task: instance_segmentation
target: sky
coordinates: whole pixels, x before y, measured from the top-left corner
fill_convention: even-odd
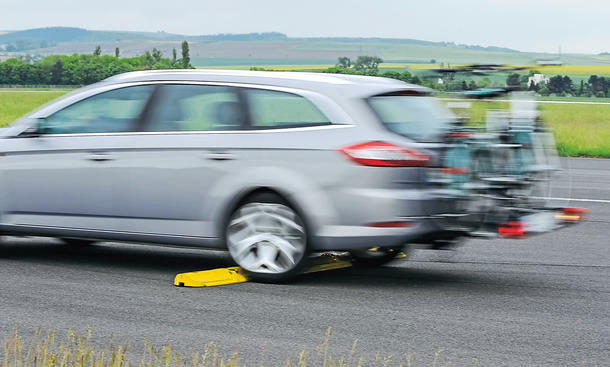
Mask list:
[[[192,35],[277,31],[292,37],[374,37],[407,38],[474,45],[507,47],[524,51],[579,53],[610,52],[610,0],[381,0],[375,1],[347,0],[201,0],[197,1],[121,0],[23,0],[0,0],[0,30],[17,30],[54,26],[69,26],[98,30],[156,31]]]

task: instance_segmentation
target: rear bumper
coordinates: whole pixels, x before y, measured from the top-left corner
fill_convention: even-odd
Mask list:
[[[508,213],[508,221],[493,223],[487,223],[483,228],[475,231],[469,230],[457,223],[452,227],[448,225],[449,220],[446,214],[433,215],[422,217],[404,217],[399,219],[412,223],[409,227],[401,228],[378,228],[363,226],[346,226],[336,225],[323,227],[315,237],[312,246],[313,250],[347,250],[377,247],[398,247],[410,243],[433,243],[437,241],[450,240],[457,237],[498,238],[504,238],[519,239],[550,232],[582,222],[585,218],[586,210],[573,208],[540,208],[538,209],[514,209]],[[443,226],[439,226],[439,220],[445,222]]]
[[[347,250],[368,248],[375,247],[398,247],[416,241],[420,238],[424,237],[428,234],[438,231],[438,227],[427,217],[410,217],[398,219],[409,223],[409,227],[399,228],[380,228],[365,226],[331,225],[322,227],[314,238],[312,245],[313,250]]]
[[[399,183],[395,180],[385,188],[342,187],[332,193],[330,201],[336,210],[333,217],[319,217],[314,214],[315,232],[312,238],[312,250],[346,250],[376,247],[395,247],[417,242],[421,238],[426,238],[445,229],[440,223],[438,214],[454,212],[456,206],[455,200],[439,195],[436,190],[427,189],[420,181],[424,172],[418,169],[408,169],[413,175],[413,181],[405,180]],[[373,225],[384,222],[406,222],[408,226],[401,228],[380,228]],[[382,181],[390,179],[383,176],[386,171],[380,171],[377,177]]]

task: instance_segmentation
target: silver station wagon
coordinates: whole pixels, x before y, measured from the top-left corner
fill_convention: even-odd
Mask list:
[[[404,244],[449,233],[434,216],[452,210],[452,201],[440,199],[429,185],[428,168],[439,164],[434,142],[447,131],[447,116],[441,104],[422,87],[384,78],[312,73],[189,70],[136,72],[119,75],[70,93],[2,129],[0,177],[1,185],[0,216],[2,233],[59,237],[74,245],[106,240],[227,249],[235,262],[259,281],[284,281],[299,273],[311,252],[331,250],[351,251],[357,260],[375,262],[388,260]],[[377,255],[371,255],[366,249],[378,247]]]

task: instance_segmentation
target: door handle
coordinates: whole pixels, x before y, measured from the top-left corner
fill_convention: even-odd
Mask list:
[[[95,161],[99,162],[106,161],[114,160],[116,158],[112,155],[107,153],[92,153],[86,156],[86,158],[91,161]]]
[[[207,159],[220,161],[225,160],[233,160],[237,158],[235,154],[227,152],[211,152],[204,155]]]

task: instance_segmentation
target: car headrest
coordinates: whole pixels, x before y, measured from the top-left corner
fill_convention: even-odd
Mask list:
[[[215,124],[220,128],[235,127],[239,127],[242,122],[242,112],[241,107],[239,103],[234,101],[227,101],[218,103],[215,108]]]

